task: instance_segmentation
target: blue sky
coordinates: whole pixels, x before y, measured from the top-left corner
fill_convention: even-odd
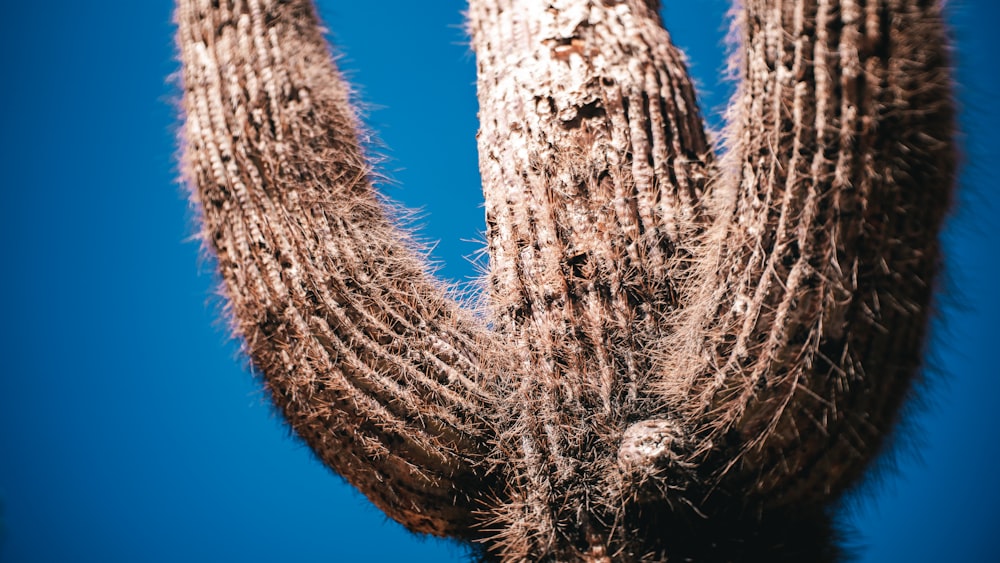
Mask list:
[[[0,521],[0,562],[286,560],[459,561],[464,551],[446,542],[410,536],[318,463],[275,416],[218,320],[211,263],[200,262],[190,212],[175,178],[176,89],[166,78],[175,71],[170,2],[128,0],[13,2],[4,9],[0,47],[4,59],[0,109],[0,240],[4,241],[0,283],[5,321],[0,327]],[[1000,197],[992,167],[1000,157],[997,62],[989,55],[1000,51],[994,27],[1000,8],[989,0],[953,0],[966,153],[962,192],[947,234],[947,289],[930,357],[941,373],[934,375],[903,442],[897,470],[867,488],[850,507],[863,561],[991,561],[1000,557],[1000,481],[994,476],[1000,457],[995,407],[1000,396],[1000,372],[990,354],[997,350],[1000,306],[990,291],[998,278]],[[397,181],[385,190],[395,199],[422,211],[422,238],[437,242],[434,256],[444,264],[440,275],[460,282],[476,275],[467,258],[481,248],[483,223],[474,138],[477,125],[473,59],[462,32],[461,1],[360,3],[322,0],[319,7],[344,57],[341,61],[369,106],[368,122],[385,144],[383,168]],[[667,26],[690,57],[707,113],[719,114],[730,87],[716,81],[721,69],[724,1],[664,1]]]

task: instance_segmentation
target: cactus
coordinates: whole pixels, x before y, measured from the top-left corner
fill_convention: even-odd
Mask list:
[[[479,306],[462,303],[430,273],[417,244],[395,224],[386,201],[374,191],[357,118],[309,0],[179,0],[176,13],[184,95],[183,170],[200,213],[204,243],[217,259],[234,329],[287,421],[320,458],[391,517],[413,531],[468,540],[483,548],[483,558],[507,561],[833,561],[840,557],[831,510],[881,450],[917,375],[939,256],[938,234],[955,180],[954,119],[946,35],[940,3],[932,0],[748,0],[734,12],[735,67],[740,78],[719,157],[706,134],[683,58],[661,24],[656,0],[470,0],[469,27],[477,58],[481,124],[479,139],[490,263]]]

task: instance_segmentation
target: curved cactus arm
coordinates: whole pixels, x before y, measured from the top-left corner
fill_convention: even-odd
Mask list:
[[[948,46],[939,2],[910,0],[803,0],[795,2],[748,0],[737,20],[743,79],[731,110],[729,136],[730,208],[706,237],[703,272],[691,278],[698,284],[683,291],[687,316],[668,345],[661,391],[686,413],[706,449],[721,454],[712,470],[733,488],[774,505],[827,503],[859,476],[890,430],[919,366],[939,253],[938,234],[954,183],[955,157]]]
[[[579,513],[612,511],[614,493],[608,492],[604,466],[626,426],[655,410],[656,405],[639,395],[650,374],[649,347],[664,336],[664,320],[675,306],[676,285],[687,261],[677,253],[678,241],[701,228],[707,216],[701,202],[712,165],[711,150],[681,53],[673,46],[659,19],[656,2],[583,0],[471,0],[469,14],[473,45],[477,55],[480,116],[479,146],[491,263],[489,282],[497,331],[508,336],[520,364],[505,403],[510,422],[502,445],[515,470],[511,505],[499,516],[508,557],[540,557],[551,545],[580,543],[559,538],[558,522],[576,521]],[[585,545],[608,531],[595,521],[580,542]],[[557,557],[582,556],[568,552]]]
[[[184,92],[184,168],[200,211],[205,242],[217,257],[234,322],[256,369],[262,373],[275,401],[296,431],[330,467],[354,484],[379,507],[412,530],[443,535],[467,535],[478,497],[490,491],[475,463],[487,449],[482,366],[483,327],[448,298],[404,237],[390,224],[370,183],[370,172],[357,138],[358,122],[348,104],[348,92],[335,67],[308,0],[179,0],[176,13]]]

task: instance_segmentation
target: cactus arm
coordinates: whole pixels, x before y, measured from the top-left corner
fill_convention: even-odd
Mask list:
[[[184,92],[184,168],[201,216],[204,242],[217,258],[235,329],[289,423],[327,465],[350,481],[387,514],[413,530],[443,535],[466,535],[480,496],[490,490],[475,465],[486,449],[484,374],[480,360],[484,329],[445,295],[402,234],[392,227],[374,191],[357,134],[358,122],[348,103],[348,92],[332,61],[311,3],[305,0],[179,0],[176,14]]]
[[[728,161],[732,201],[705,244],[719,250],[717,259],[703,261],[704,272],[691,278],[708,291],[688,290],[690,324],[677,330],[690,338],[670,355],[665,370],[672,375],[663,389],[706,438],[704,445],[725,453],[713,470],[735,489],[772,505],[816,505],[828,503],[858,478],[890,432],[919,367],[939,255],[938,234],[954,183],[955,154],[947,40],[939,2],[907,0],[850,1],[810,0],[794,2],[748,0],[737,22],[743,79],[730,113]]]

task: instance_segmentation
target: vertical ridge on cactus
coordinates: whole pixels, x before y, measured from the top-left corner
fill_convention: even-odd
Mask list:
[[[217,258],[236,331],[290,425],[323,460],[392,517],[414,531],[475,541],[489,558],[504,560],[652,561],[835,560],[838,556],[828,510],[878,453],[917,372],[938,259],[937,235],[954,181],[953,115],[946,35],[939,3],[910,0],[746,0],[734,22],[741,83],[730,110],[723,157],[716,157],[703,125],[685,63],[660,22],[658,2],[639,0],[470,0],[470,32],[478,63],[479,143],[490,260],[486,316],[464,309],[430,273],[414,244],[392,221],[375,191],[347,92],[309,0],[179,0],[176,13],[184,89],[184,166],[207,246]]]

